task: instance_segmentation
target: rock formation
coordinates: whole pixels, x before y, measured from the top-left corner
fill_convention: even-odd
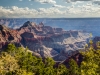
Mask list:
[[[86,43],[87,43],[87,39],[89,38],[89,33],[85,33],[82,31],[73,31],[75,30],[71,31],[72,30],[68,31],[65,31],[61,28],[53,28],[49,26],[45,26],[42,22],[38,25],[36,25],[36,23],[28,21],[26,22],[25,22],[23,26],[22,25],[19,29],[13,30],[15,29],[10,29],[2,25],[0,25],[0,40],[1,40],[0,44],[0,48],[1,48],[6,45],[8,45],[5,43],[16,43],[24,47],[26,47],[27,46],[30,50],[39,54],[41,55],[39,56],[46,57],[51,57],[56,61],[61,61],[65,60],[68,56],[74,55],[72,54],[74,53],[78,50],[83,49]]]
[[[66,57],[70,56],[72,52],[77,51],[75,50],[83,49],[85,45],[88,42],[86,42],[89,37],[89,33],[85,33],[81,31],[65,31],[61,28],[53,28],[49,26],[44,26],[43,23],[40,23],[40,25],[35,25],[37,24],[27,21],[29,22],[26,22],[22,27],[21,26],[19,30],[18,28],[18,31],[23,39],[22,40],[23,45],[28,47],[31,50],[38,53],[43,57],[45,57],[49,56],[55,59],[56,60],[60,60],[58,61],[66,59]]]
[[[20,46],[21,45],[20,41],[22,40],[21,36],[19,35],[17,30],[10,29],[3,25],[0,25],[0,50],[4,48],[7,44],[12,43],[13,43],[17,46]]]

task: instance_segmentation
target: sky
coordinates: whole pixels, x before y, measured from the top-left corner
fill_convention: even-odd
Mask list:
[[[100,17],[100,0],[0,0],[0,18],[85,18],[90,17],[88,18],[93,17]]]

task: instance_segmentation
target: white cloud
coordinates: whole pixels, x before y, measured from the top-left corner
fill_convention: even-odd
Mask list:
[[[66,8],[66,6],[64,6],[55,4],[51,7],[62,8]]]
[[[83,1],[94,1],[92,0],[64,0],[68,3],[72,2]]]
[[[46,3],[52,4],[56,4],[56,1],[54,0],[30,0],[33,1],[40,2],[42,4],[48,4]]]
[[[70,14],[74,14],[74,16],[77,15],[77,16],[86,17],[100,17],[100,7],[97,7],[91,4],[88,4],[84,5],[76,7],[74,6],[66,8],[69,9],[66,11]]]
[[[78,4],[77,3],[90,2],[93,4],[95,4],[100,5],[100,0],[63,0],[68,3],[71,3],[76,4],[74,3]]]
[[[54,8],[50,8],[44,9],[46,8],[39,8],[38,10],[32,9],[27,8],[29,7],[21,8],[20,8],[16,6],[12,6],[11,8],[7,8],[0,6],[0,17],[11,18],[29,18],[42,17],[58,17],[56,16],[61,15],[65,12],[58,10],[60,9]]]
[[[87,2],[91,2],[92,4],[93,1],[97,1],[95,0],[64,0],[65,2],[70,3],[80,3]]]
[[[37,12],[38,13],[35,9],[30,9],[27,7],[23,8],[19,8],[16,6],[12,6],[11,8],[7,8],[0,6],[0,17],[13,18],[18,18],[23,17],[21,18],[28,17],[32,17],[37,16]]]
[[[39,15],[43,15],[45,18],[45,16],[48,17],[55,17],[56,16],[57,18],[58,15],[62,15],[66,12],[64,11],[60,11],[59,9],[55,8],[46,8],[48,9],[43,8],[39,8],[38,13],[39,11]]]
[[[86,4],[84,5],[76,6],[72,5],[74,6],[70,6],[62,9],[66,9],[64,10],[57,8],[52,7],[50,8],[39,8],[38,10],[34,9],[31,9],[27,7],[23,8],[20,8],[16,6],[8,7],[10,8],[0,6],[0,18],[39,18],[40,17],[41,18],[46,17],[50,18],[51,16],[51,18],[56,17],[54,18],[59,17],[68,17],[66,18],[71,17],[100,17],[100,7],[96,7],[95,5],[90,4]]]

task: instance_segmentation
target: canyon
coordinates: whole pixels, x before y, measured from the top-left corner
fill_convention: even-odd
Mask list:
[[[0,25],[0,50],[2,50],[10,43],[14,43],[17,47],[21,47],[20,46],[27,48],[26,47],[34,53],[32,54],[43,58],[47,57],[51,57],[56,61],[62,61],[71,56],[74,54],[76,54],[79,50],[83,50],[85,45],[87,44],[87,42],[90,38],[90,37],[89,33],[83,32],[85,31],[71,30],[67,31],[62,29],[63,28],[54,28],[50,26],[45,26],[41,21],[38,25],[37,23],[28,21],[26,22],[20,27],[16,29],[9,28],[4,25]]]

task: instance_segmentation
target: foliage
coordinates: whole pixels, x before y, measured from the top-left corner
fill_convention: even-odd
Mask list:
[[[69,69],[68,69],[64,66],[66,65],[60,64],[56,70],[57,70],[56,75],[69,75]]]
[[[0,75],[52,75],[56,74],[54,75],[58,74],[55,72],[60,71],[61,71],[62,68],[57,69],[55,68],[54,67],[55,63],[53,59],[51,58],[46,58],[45,57],[44,62],[43,62],[42,58],[38,58],[34,56],[33,56],[31,51],[28,51],[28,48],[17,47],[16,48],[14,44],[9,44],[7,48],[6,47],[6,51],[1,53],[0,56],[1,56],[0,59]],[[63,75],[62,73],[63,71],[62,69],[62,72],[59,74],[58,75]],[[65,69],[64,72],[66,69],[66,67],[63,68]]]
[[[11,71],[16,70],[20,67],[19,66],[16,59],[7,53],[5,52],[6,53],[2,53],[0,56],[0,75],[3,75]]]
[[[82,61],[80,66],[78,66],[76,61],[74,59],[70,59],[69,63],[69,67],[67,69],[65,65],[61,64],[58,65],[58,67],[54,67],[55,63],[56,64],[54,60],[53,59],[48,57],[44,59],[35,57],[36,56],[33,56],[31,51],[28,51],[28,48],[17,47],[16,48],[14,44],[9,44],[6,50],[6,51],[0,53],[0,75],[100,75],[100,42],[98,42],[96,43],[97,47],[96,51],[92,45],[93,43],[91,39],[89,45],[87,45],[85,46],[85,50],[84,52],[80,52],[83,56],[83,61]]]
[[[70,73],[72,75],[79,75],[80,74],[79,70],[80,70],[76,62],[72,59],[71,59],[69,63],[70,65],[70,69],[69,67]]]
[[[95,50],[92,45],[93,43],[91,39],[90,41],[90,45],[88,49],[86,50],[88,51],[82,52],[81,53],[84,57],[83,61],[82,61],[80,69],[81,69],[81,75],[100,75],[100,69],[99,71],[100,65],[100,61],[99,63],[100,59],[100,50],[99,49]],[[99,47],[99,44],[98,45]]]

